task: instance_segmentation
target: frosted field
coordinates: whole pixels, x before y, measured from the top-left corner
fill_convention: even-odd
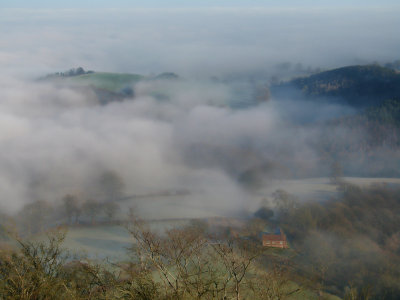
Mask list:
[[[232,209],[225,209],[226,201],[216,201],[219,199],[206,199],[201,202],[203,194],[189,194],[185,195],[145,197],[127,201],[123,205],[120,214],[121,218],[127,215],[127,209],[130,205],[136,207],[137,214],[146,219],[150,220],[153,228],[157,230],[185,225],[193,218],[236,217],[240,213],[229,215],[229,212],[236,212]],[[107,225],[99,225],[101,226],[79,227],[71,228],[68,232],[65,246],[73,251],[83,251],[92,258],[103,259],[107,257],[112,260],[119,260],[127,258],[126,249],[131,245],[132,240],[128,232],[123,226]],[[272,181],[265,187],[246,197],[241,206],[245,211],[244,216],[252,214],[265,199],[273,200],[271,194],[278,189],[282,189],[296,196],[302,201],[323,201],[335,196],[338,192],[335,185],[330,184],[329,178],[311,178],[298,180],[280,180]],[[346,177],[345,181],[362,186],[366,186],[376,183],[385,183],[389,185],[400,185],[400,178],[366,178]]]
[[[187,195],[164,196],[140,198],[124,202],[124,207],[134,206],[143,218],[154,219],[204,218],[223,216],[235,216],[243,214],[243,212],[251,213],[255,211],[265,199],[272,202],[272,195],[276,190],[281,189],[297,197],[301,201],[324,201],[338,194],[337,186],[331,184],[329,178],[307,178],[309,179],[289,180],[274,180],[270,181],[263,187],[252,193],[241,193],[237,195],[232,195],[232,203],[229,198],[222,199],[206,193],[193,192]],[[345,180],[350,183],[362,186],[367,186],[376,183],[385,183],[389,185],[400,185],[400,178],[372,178],[346,177]]]

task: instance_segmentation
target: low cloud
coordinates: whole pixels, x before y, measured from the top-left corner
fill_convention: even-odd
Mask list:
[[[191,194],[183,200],[186,207],[194,206],[213,214],[235,213],[244,209],[250,194],[239,182],[243,173],[261,168],[264,176],[274,168],[280,169],[303,166],[310,169],[317,168],[318,156],[307,141],[318,136],[316,131],[303,128],[284,118],[278,103],[274,101],[241,109],[234,109],[229,106],[233,93],[230,85],[206,81],[172,80],[145,81],[134,86],[136,98],[102,105],[91,90],[55,85],[47,81],[32,82],[4,79],[0,93],[2,101],[0,105],[1,119],[0,140],[2,144],[0,182],[2,189],[2,208],[13,212],[33,200],[59,201],[66,193],[75,193],[89,197],[95,180],[103,171],[114,170],[125,183],[126,195],[145,195],[165,191],[188,190]],[[144,205],[144,211],[150,207]]]
[[[358,62],[387,61],[398,59],[399,43],[396,30],[399,26],[398,9],[394,8],[297,8],[258,7],[257,8],[190,8],[64,9],[3,9],[0,15],[2,20],[0,61],[3,72],[24,75],[63,70],[77,65],[96,70],[145,73],[171,71],[190,76],[213,75],[261,71],[281,62],[299,62],[306,66],[327,68]]]
[[[5,9],[0,12],[2,23],[0,30],[0,141],[2,149],[0,156],[0,188],[2,195],[0,207],[14,212],[27,202],[38,200],[57,201],[67,193],[89,193],[94,179],[107,170],[114,170],[124,179],[127,195],[138,195],[173,189],[187,188],[194,194],[186,202],[198,205],[209,211],[217,207],[215,213],[231,212],[245,207],[249,192],[239,183],[245,176],[306,176],[327,174],[327,166],[322,164],[314,146],[323,134],[319,129],[304,126],[305,120],[317,122],[352,112],[349,108],[338,105],[314,104],[298,99],[276,100],[238,109],[234,106],[254,99],[253,88],[259,84],[265,84],[278,71],[272,67],[282,62],[300,62],[306,67],[332,67],[354,62],[395,60],[400,45],[395,30],[399,24],[398,11],[363,9],[348,10],[269,8],[258,8],[117,9],[111,10],[54,9],[50,10],[18,9]],[[61,71],[74,66],[82,66],[88,69],[147,74],[173,70],[186,79],[174,81],[143,81],[134,86],[136,98],[101,106],[93,90],[60,86],[44,81],[31,80],[50,72]],[[287,71],[280,79],[291,75]],[[337,135],[347,135],[337,130]]]

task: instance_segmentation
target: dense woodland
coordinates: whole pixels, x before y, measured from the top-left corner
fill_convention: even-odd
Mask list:
[[[341,196],[323,203],[311,202],[299,205],[294,196],[282,192],[277,195],[279,201],[284,198],[283,206],[274,222],[285,230],[293,246],[297,250],[299,255],[295,258],[299,271],[307,277],[318,274],[321,281],[328,290],[335,294],[343,295],[344,290],[349,286],[357,287],[360,291],[367,292],[371,299],[398,299],[400,295],[400,286],[399,282],[400,274],[398,267],[400,263],[400,189],[377,184],[367,188],[362,188],[342,182],[338,187],[343,191]]]
[[[399,82],[400,84],[400,74],[394,67],[376,65],[349,66],[317,73],[306,77],[301,77],[273,86],[273,90],[277,93],[282,92],[291,88],[298,89],[301,93],[301,95],[320,101],[332,100],[350,105],[356,107],[367,107],[373,105],[378,105],[388,99],[399,97],[400,93]],[[397,65],[393,62],[393,66]]]

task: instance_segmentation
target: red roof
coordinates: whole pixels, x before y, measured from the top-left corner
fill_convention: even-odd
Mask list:
[[[263,241],[286,241],[286,239],[285,235],[279,235],[267,234],[263,234],[262,237]]]

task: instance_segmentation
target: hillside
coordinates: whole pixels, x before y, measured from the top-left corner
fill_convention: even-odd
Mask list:
[[[94,92],[100,104],[105,104],[116,101],[121,101],[127,98],[133,98],[135,95],[135,85],[142,81],[176,80],[180,77],[174,73],[169,72],[151,76],[146,76],[137,74],[127,73],[98,72],[90,71],[86,71],[80,67],[75,69],[74,68],[64,72],[59,72],[51,74],[39,79],[41,81],[46,81],[62,87],[65,86],[85,92],[87,91]],[[155,93],[157,96],[164,97],[162,90],[161,92]]]
[[[97,72],[95,73],[85,74],[77,76],[69,77],[68,81],[75,84],[86,85],[94,86],[94,87],[112,92],[118,93],[123,91],[123,89],[136,83],[145,78],[144,76],[136,74],[119,73]]]
[[[356,107],[362,107],[373,106],[381,103],[386,100],[400,97],[400,73],[390,68],[383,67],[378,65],[370,65],[362,66],[358,65],[356,66],[349,66],[322,72],[306,77],[296,78],[287,82],[273,86],[271,90],[275,96],[285,95],[285,90],[297,91],[303,96],[311,99],[330,98],[335,98],[335,100]]]
[[[152,76],[146,76],[138,74],[126,73],[100,72],[90,71],[85,71],[82,67],[74,68],[67,71],[49,74],[39,80],[44,80],[73,85],[84,86],[90,86],[95,88],[113,93],[127,93],[126,89],[143,80],[171,80],[178,79],[179,76],[171,72],[167,72]]]
[[[69,86],[90,87],[96,89],[105,91],[109,93],[123,94],[127,94],[126,89],[132,86],[141,80],[146,79],[146,77],[138,74],[122,73],[102,72],[86,71],[80,67],[75,69],[71,69],[68,71],[49,74],[39,80],[50,81],[58,84],[71,85]]]

